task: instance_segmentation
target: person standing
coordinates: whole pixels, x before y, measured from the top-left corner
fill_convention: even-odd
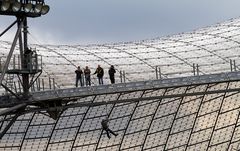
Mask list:
[[[110,80],[112,85],[113,84],[115,83],[115,76],[116,70],[115,70],[113,65],[111,65],[108,72],[109,74]]]
[[[102,85],[103,83],[103,78],[104,72],[103,67],[102,69],[100,65],[99,64],[94,74],[98,74],[97,75],[99,81],[99,85]]]
[[[90,77],[91,72],[89,68],[88,67],[87,65],[85,69],[84,68],[85,80],[86,82],[86,86],[91,86],[91,75]]]
[[[76,82],[75,86],[78,87],[78,84],[80,80],[80,85],[83,86],[82,74],[83,74],[82,70],[80,69],[80,65],[79,67],[78,65],[77,70],[75,70],[76,76]]]

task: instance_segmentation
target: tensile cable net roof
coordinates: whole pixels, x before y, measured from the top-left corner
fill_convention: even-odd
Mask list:
[[[73,150],[97,150],[101,151],[108,150],[155,150],[159,151],[164,150],[174,151],[179,150],[193,151],[197,150],[222,151],[239,149],[240,134],[239,111],[240,106],[239,91],[229,92],[225,90],[235,89],[239,88],[240,83],[236,81],[226,81],[219,83],[204,83],[196,85],[189,85],[136,91],[94,95],[80,98],[78,102],[85,101],[96,102],[131,99],[140,99],[138,101],[95,106],[70,108],[63,111],[61,115],[55,120],[47,116],[46,112],[32,112],[19,116],[0,141],[0,150],[18,150],[35,151],[56,150],[60,151]],[[155,80],[161,76],[162,80],[181,77],[196,76],[234,71],[239,71],[240,39],[240,19],[237,18],[212,26],[196,30],[192,32],[141,41],[96,45],[48,45],[32,44],[31,48],[36,48],[37,53],[42,56],[42,64],[43,72],[40,78],[46,81],[54,78],[56,89],[71,88],[75,85],[75,71],[77,66],[84,68],[88,65],[93,73],[98,65],[102,65],[105,71],[104,84],[109,84],[109,78],[107,72],[110,65],[114,65],[117,70],[116,77],[116,83],[121,83],[120,72],[125,74],[125,82],[130,82]],[[101,127],[101,120],[107,117],[110,121],[109,126],[119,136],[113,136],[109,139]],[[0,54],[4,60],[11,46],[11,42],[0,41]],[[13,115],[0,116],[0,130],[3,131]],[[146,96],[151,97],[159,96],[159,99],[140,100]],[[93,85],[97,85],[97,80],[93,74]],[[209,93],[217,90],[224,90],[218,93]],[[196,93],[196,95],[184,95],[189,93]],[[166,98],[160,96],[173,96]],[[198,71],[194,70],[197,66]]]

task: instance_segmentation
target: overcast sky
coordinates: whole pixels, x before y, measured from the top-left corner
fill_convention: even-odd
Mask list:
[[[31,43],[46,44],[92,44],[120,42],[126,42],[130,41],[141,40],[175,34],[183,32],[187,32],[198,28],[216,24],[216,23],[228,20],[232,18],[236,18],[240,16],[240,0],[64,0],[45,0],[46,4],[50,5],[50,12],[42,17],[33,19],[29,19],[29,31],[31,35],[29,38]],[[2,32],[8,25],[14,21],[15,17],[4,16],[0,16],[0,32]],[[17,29],[13,29],[6,35],[0,37],[0,40],[13,40],[13,34]]]

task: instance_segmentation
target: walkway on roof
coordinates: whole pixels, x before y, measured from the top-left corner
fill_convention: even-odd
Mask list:
[[[21,102],[15,98],[7,98],[4,96],[0,97],[0,108],[11,107],[17,105],[21,103],[31,104],[44,101],[58,100],[67,99],[71,99],[80,98],[88,96],[93,96],[107,94],[120,93],[124,93],[136,91],[141,91],[155,89],[160,89],[172,87],[179,87],[193,85],[199,85],[209,83],[217,83],[233,81],[240,81],[240,72],[227,72],[229,73],[224,73],[205,75],[176,78],[157,80],[153,80],[136,82],[126,83],[122,83],[110,85],[103,85],[87,87],[83,87],[63,89],[44,91],[37,92],[31,93],[32,97],[28,100],[24,100]],[[232,89],[234,90],[229,89],[228,91],[240,91],[237,89]],[[217,90],[213,92],[216,93],[219,91],[220,94],[222,90]],[[170,97],[169,95],[164,97]]]

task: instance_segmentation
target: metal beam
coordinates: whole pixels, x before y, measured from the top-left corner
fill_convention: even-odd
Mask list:
[[[6,133],[9,129],[14,123],[19,116],[19,114],[16,114],[8,124],[4,129],[2,132],[1,134],[0,132],[0,139],[2,139],[2,138]]]
[[[9,92],[18,99],[20,99],[18,95],[13,92],[13,91],[3,84],[0,85],[4,88],[5,88],[5,90]]]
[[[17,110],[26,106],[26,103],[22,103],[22,104],[17,105],[2,111],[0,111],[0,117],[2,115],[9,114],[9,113]]]
[[[74,103],[67,105],[59,107],[41,108],[29,108],[26,112],[26,113],[29,112],[43,111],[50,110],[48,111],[60,110],[58,111],[70,108],[81,107],[90,107],[103,105],[108,104],[114,104],[130,102],[146,101],[159,99],[172,98],[183,97],[190,96],[194,96],[210,94],[222,93],[233,92],[240,92],[240,88],[235,88],[237,89],[229,89],[217,90],[207,91],[203,90],[202,92],[184,93],[179,94],[167,95],[161,96],[147,97],[128,99],[116,100],[105,102],[106,101],[98,102],[84,102]]]
[[[10,61],[11,58],[17,42],[19,36],[23,25],[22,21],[19,26],[14,39],[9,53],[7,59],[3,68],[2,73],[0,79],[0,83],[1,85],[4,78],[4,76],[8,68]]]
[[[17,23],[17,20],[15,21],[8,27],[0,34],[0,37],[3,35],[10,29]]]

